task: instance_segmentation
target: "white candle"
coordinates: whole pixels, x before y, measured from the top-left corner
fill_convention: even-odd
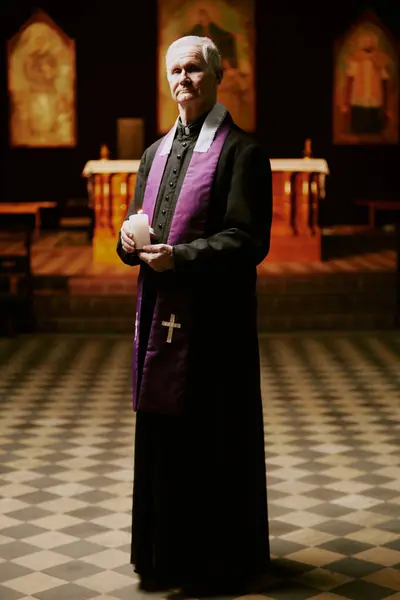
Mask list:
[[[138,214],[134,214],[129,217],[129,225],[130,231],[134,236],[137,250],[141,250],[145,245],[150,245],[150,235],[148,215],[143,213]]]

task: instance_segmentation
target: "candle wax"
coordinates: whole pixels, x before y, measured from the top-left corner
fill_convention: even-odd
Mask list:
[[[132,215],[129,218],[129,225],[130,231],[134,236],[137,250],[141,250],[145,245],[151,245],[150,236],[148,215],[143,213]]]

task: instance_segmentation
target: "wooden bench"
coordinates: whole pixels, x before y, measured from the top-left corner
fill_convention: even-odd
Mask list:
[[[89,207],[87,198],[71,198],[66,200],[65,205],[62,206],[59,221],[59,231],[79,232],[83,232],[87,234],[88,243],[92,244],[95,224],[95,218],[94,209]]]
[[[400,328],[400,201],[392,200],[360,200],[355,203],[359,206],[367,206],[369,213],[369,226],[371,230],[375,230],[375,216],[377,211],[392,211],[396,213],[396,218],[394,218],[396,246],[396,287],[397,303],[395,319],[395,325]]]
[[[368,207],[368,221],[370,229],[375,229],[376,224],[375,220],[376,212],[379,211],[400,211],[400,201],[392,200],[356,200],[356,205],[360,206],[364,206]]]
[[[1,333],[11,336],[15,334],[18,325],[23,323],[24,328],[32,330],[34,321],[33,304],[33,291],[31,257],[32,238],[36,227],[36,218],[35,213],[21,214],[3,214],[0,218],[0,325]]]
[[[27,215],[34,215],[35,221],[35,232],[39,233],[41,218],[41,209],[57,208],[57,202],[42,202],[0,202],[0,217],[2,222],[5,216],[12,215],[22,216]]]

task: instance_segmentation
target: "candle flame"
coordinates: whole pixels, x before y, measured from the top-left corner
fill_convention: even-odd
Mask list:
[[[137,212],[137,214],[142,214],[143,212],[142,208],[141,210],[140,208]]]

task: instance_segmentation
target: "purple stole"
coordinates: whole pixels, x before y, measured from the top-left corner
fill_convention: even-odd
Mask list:
[[[188,357],[193,326],[187,294],[184,287],[178,285],[172,273],[166,272],[160,276],[160,280],[143,367],[140,386],[138,380],[138,367],[140,320],[142,300],[143,277],[140,271],[138,283],[137,307],[133,353],[133,407],[135,411],[155,412],[165,414],[179,414],[185,401],[189,384]],[[204,236],[211,189],[217,164],[225,141],[231,126],[231,120],[228,113],[221,113],[221,105],[216,105],[216,113],[220,112],[224,118],[220,124],[207,150],[196,151],[201,135],[194,150],[176,205],[169,233],[168,244],[173,245],[184,243],[189,243],[198,238]],[[164,172],[175,132],[175,126],[163,139],[153,160],[146,186],[142,209],[149,217],[149,222],[152,223],[158,192]]]

